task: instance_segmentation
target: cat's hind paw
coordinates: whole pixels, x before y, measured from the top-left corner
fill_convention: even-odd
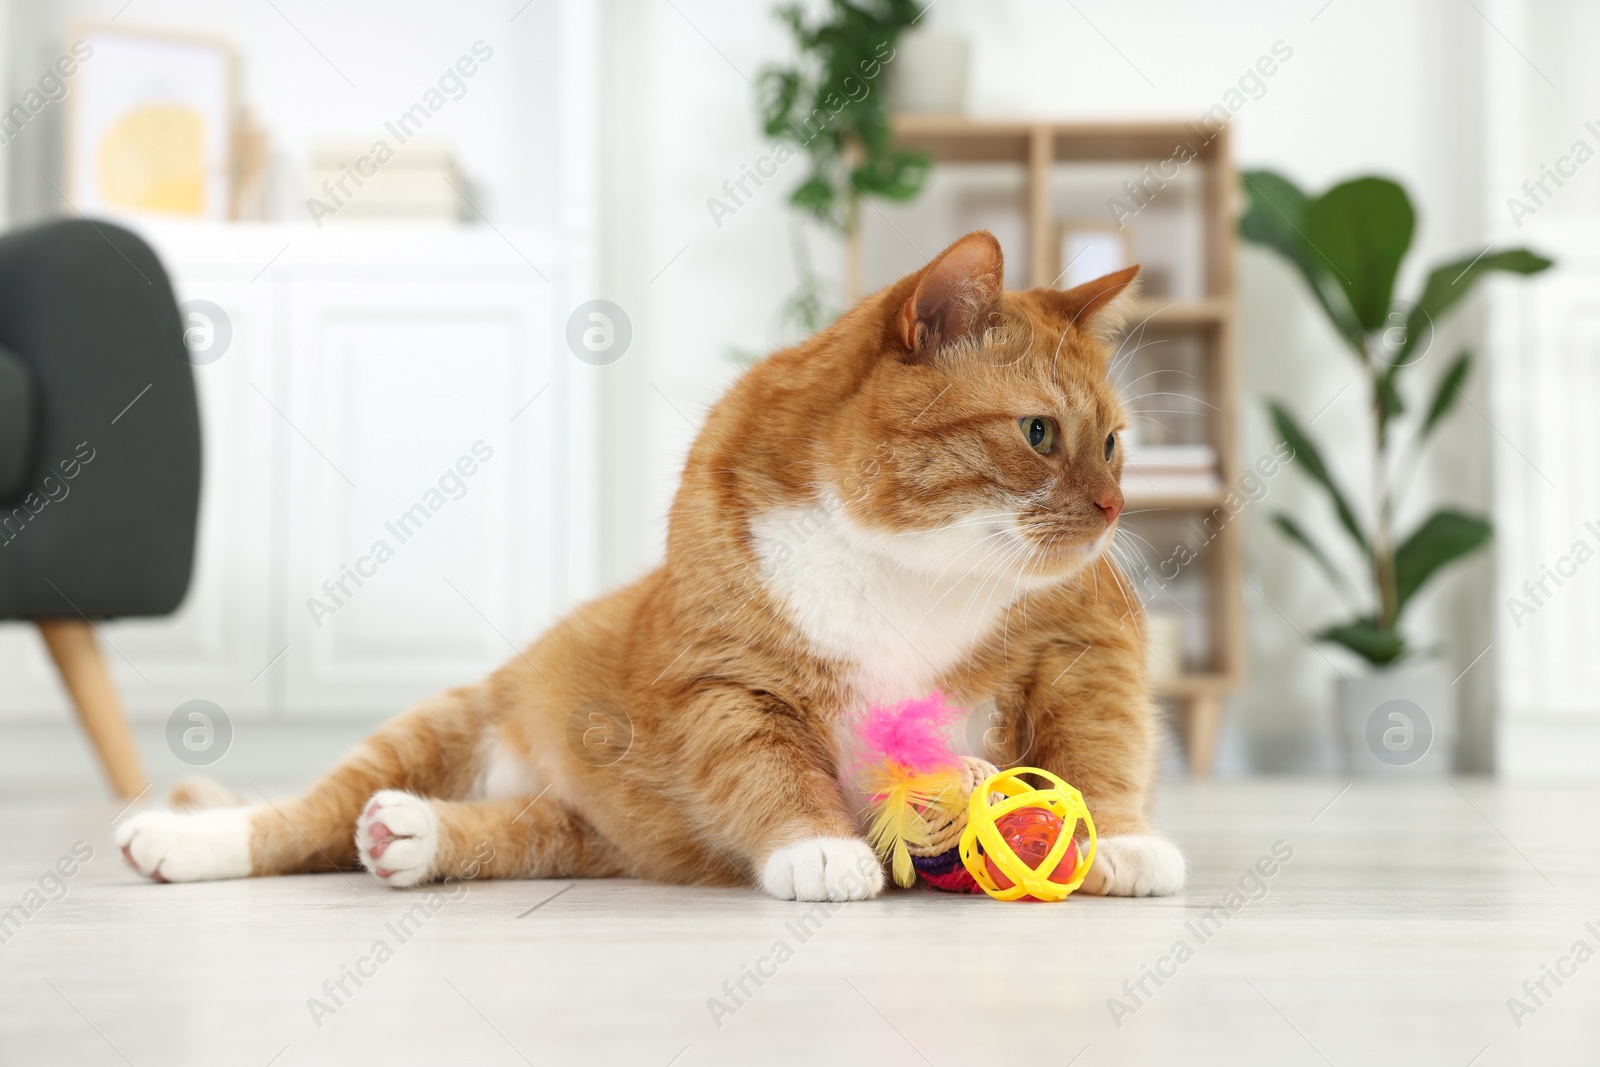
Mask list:
[[[112,836],[127,863],[140,874],[157,882],[185,882],[249,877],[251,870],[251,810],[244,808],[227,808],[196,812],[150,811],[138,813],[118,824]]]
[[[432,879],[435,874],[435,861],[439,844],[438,818],[430,801],[402,791],[384,790],[373,795],[357,822],[356,842],[363,867],[392,887],[410,887]]]

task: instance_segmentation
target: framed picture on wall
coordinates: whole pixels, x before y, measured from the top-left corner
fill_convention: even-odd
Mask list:
[[[94,24],[79,26],[73,37],[84,57],[72,87],[64,139],[65,194],[72,208],[84,214],[128,214],[220,220],[230,215],[230,161],[234,103],[234,57],[230,46],[218,41],[155,31]]]
[[[1135,260],[1129,233],[1105,219],[1066,219],[1057,226],[1055,287],[1067,289],[1128,266]]]

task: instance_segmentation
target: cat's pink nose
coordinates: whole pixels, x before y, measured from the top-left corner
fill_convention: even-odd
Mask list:
[[[1124,499],[1119,489],[1112,488],[1102,493],[1095,502],[1104,514],[1108,525],[1115,521],[1124,506]]]

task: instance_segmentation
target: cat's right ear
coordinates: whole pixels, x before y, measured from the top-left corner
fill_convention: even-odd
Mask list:
[[[958,342],[979,340],[999,308],[999,300],[1003,285],[1003,255],[998,240],[988,231],[974,231],[954,242],[920,272],[912,292],[900,309],[896,323],[899,337],[909,361],[933,356],[941,348]]]

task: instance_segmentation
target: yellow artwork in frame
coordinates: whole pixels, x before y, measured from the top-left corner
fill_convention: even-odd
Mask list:
[[[230,49],[217,42],[151,31],[107,26],[88,26],[78,32],[90,55],[82,63],[72,97],[66,146],[67,196],[73,208],[85,214],[127,214],[203,219],[226,219],[230,208],[230,145],[233,121],[233,57]]]

